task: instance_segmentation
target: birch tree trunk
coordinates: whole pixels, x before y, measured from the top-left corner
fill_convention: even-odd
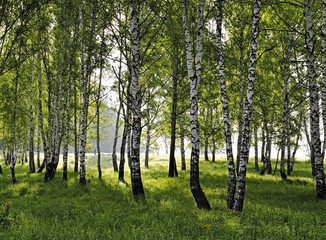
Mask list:
[[[177,101],[178,96],[177,92],[178,84],[178,75],[177,77],[178,71],[178,51],[179,50],[175,49],[176,55],[175,53],[174,60],[174,68],[172,80],[173,80],[172,95],[172,99],[171,120],[171,142],[170,146],[169,167],[169,172],[168,176],[171,177],[177,177],[178,173],[176,168],[175,151],[176,130],[177,110]]]
[[[324,157],[325,155],[326,141],[326,0],[323,0],[323,7],[322,20],[323,18],[322,25],[322,91],[321,95],[322,103],[322,116],[323,120],[324,136],[323,151],[322,149],[323,155]]]
[[[103,64],[104,58],[103,60],[104,42],[104,29],[103,27],[101,39],[102,38],[101,42],[100,57],[100,75],[99,80],[97,97],[96,102],[96,111],[97,121],[96,125],[97,131],[97,157],[98,157],[97,162],[98,174],[100,180],[102,176],[101,164],[101,160],[100,141],[100,116],[101,96],[102,81],[103,69]]]
[[[85,154],[86,143],[87,123],[87,112],[88,108],[87,99],[87,90],[88,92],[87,85],[87,81],[86,77],[84,73],[84,43],[83,38],[81,35],[80,50],[80,55],[81,66],[80,75],[81,79],[82,95],[82,108],[81,112],[80,129],[80,144],[79,148],[80,168],[80,173],[79,180],[81,184],[86,184],[86,180],[85,175],[86,175]],[[83,30],[83,13],[82,0],[79,7],[79,9],[80,33],[80,35]]]
[[[219,0],[217,10],[218,11],[216,20],[217,30],[216,29],[217,37],[217,48],[219,59],[219,72],[221,95],[221,100],[223,107],[224,128],[224,132],[226,144],[226,149],[228,165],[229,178],[228,182],[227,203],[227,208],[232,209],[234,205],[234,197],[236,189],[236,174],[235,170],[233,154],[232,145],[231,131],[229,113],[227,94],[224,69],[224,57],[222,43],[222,21],[223,17],[222,13],[223,5],[223,0]]]
[[[204,11],[204,0],[199,0],[198,16],[197,23],[197,42],[196,49],[195,72],[193,68],[192,49],[191,44],[190,35],[187,12],[187,8],[186,1],[184,0],[182,2],[183,14],[183,19],[185,38],[187,61],[187,65],[188,75],[190,82],[190,108],[191,140],[192,144],[191,157],[190,182],[190,187],[195,200],[199,209],[210,209],[210,205],[200,185],[199,178],[199,155],[200,151],[199,140],[198,117],[198,89],[200,81],[201,73],[202,44],[203,17]]]
[[[16,115],[17,111],[18,91],[18,78],[20,70],[21,47],[19,48],[18,59],[18,64],[15,79],[14,86],[14,106],[12,120],[12,127],[11,144],[11,148],[10,152],[11,158],[11,165],[10,167],[11,171],[12,181],[15,185],[16,181],[15,172],[16,158],[17,160],[16,151],[16,146],[17,142],[16,137]]]
[[[120,100],[119,108],[117,114],[116,122],[115,127],[115,132],[113,145],[112,158],[112,163],[114,171],[114,172],[118,172],[117,158],[116,151],[117,144],[118,138],[119,125],[120,113],[122,107],[122,103]]]
[[[282,129],[281,148],[281,153],[280,172],[281,176],[283,180],[284,180],[288,179],[285,173],[285,149],[287,141],[287,136],[288,132],[287,131],[287,127],[289,123],[289,114],[288,101],[289,89],[288,91],[289,85],[289,76],[288,78],[289,65],[287,59],[285,59],[284,62],[284,99],[283,116]]]
[[[145,199],[145,196],[141,177],[140,162],[140,150],[141,126],[141,117],[142,113],[141,111],[142,95],[139,86],[140,69],[141,65],[140,56],[140,36],[139,19],[140,9],[139,4],[139,0],[130,0],[130,9],[131,31],[131,41],[132,45],[131,49],[132,53],[131,83],[132,85],[132,111],[133,115],[132,132],[131,162],[131,181],[134,199],[136,200]]]
[[[320,135],[319,116],[319,98],[318,91],[317,78],[315,68],[314,43],[313,28],[311,16],[312,0],[305,0],[305,9],[306,31],[306,41],[308,76],[309,81],[310,103],[310,117],[311,137],[312,151],[314,154],[315,159],[316,181],[316,188],[317,198],[326,198],[325,176],[324,169],[324,157],[322,154]]]
[[[313,147],[311,142],[310,137],[308,130],[306,115],[305,107],[303,107],[303,118],[305,133],[308,145],[308,153],[310,149],[310,158],[312,170],[312,176],[316,176],[315,159],[314,155],[314,151],[312,149]]]
[[[30,119],[29,138],[29,161],[30,173],[35,173],[34,151],[34,128],[33,109],[33,89],[34,71],[34,57],[33,55],[32,66],[31,80],[30,99]]]
[[[266,144],[265,137],[264,127],[262,127],[262,131],[261,136],[262,140],[261,155],[261,162],[262,162],[266,161],[264,159],[265,145]]]
[[[244,4],[242,0],[241,3],[241,8],[240,29],[240,39],[239,43],[240,59],[239,66],[240,64],[240,74],[239,79],[240,83],[239,90],[239,102],[238,123],[238,128],[239,134],[238,132],[237,147],[237,174],[239,171],[240,149],[241,144],[241,140],[243,121],[243,112],[244,84],[244,48],[243,43],[244,39],[243,34],[244,36]]]
[[[293,172],[294,165],[296,152],[298,148],[299,144],[301,130],[303,114],[303,111],[301,111],[299,120],[297,132],[297,136],[294,149],[292,154],[292,158],[290,167],[290,171]]]
[[[37,167],[39,170],[40,166],[40,139],[41,141],[40,136],[40,126],[38,126],[37,141]]]
[[[259,171],[258,156],[258,135],[257,131],[258,133],[258,128],[255,122],[254,129],[254,140],[255,144],[254,142],[255,148],[255,171]]]
[[[78,129],[77,122],[77,87],[76,78],[74,78],[74,171],[75,173],[78,172],[79,153],[78,142],[78,132],[77,127]]]
[[[122,109],[124,113],[125,118],[124,127],[121,143],[120,154],[119,172],[119,174],[118,178],[120,181],[124,181],[124,174],[125,156],[125,149],[127,137],[129,125],[128,120],[128,118],[125,113],[124,108],[122,105]]]
[[[183,170],[186,170],[185,153],[184,140],[184,135],[183,120],[181,117],[179,121],[180,129],[180,143],[181,141],[180,145],[181,159],[182,168],[181,166],[182,171]]]
[[[73,59],[76,44],[75,43],[76,36],[74,34],[73,42],[74,40],[72,47],[70,44],[70,36],[68,36],[68,47],[69,51],[68,62],[68,67],[67,86],[66,85],[67,90],[66,109],[65,108],[66,115],[65,128],[65,132],[63,152],[63,179],[67,181],[67,170],[68,150],[69,145],[70,125],[70,114],[71,94],[71,75],[72,71]],[[69,25],[68,27],[68,33],[69,31]]]
[[[120,114],[123,102],[121,91],[121,73],[122,65],[121,67],[122,54],[120,50],[119,61],[119,71],[118,75],[119,85],[118,84],[119,100],[120,102],[117,114],[116,122],[115,127],[115,132],[113,145],[112,158],[112,163],[114,171],[114,172],[118,172],[117,157],[116,153],[116,149],[118,138],[119,124]]]
[[[250,58],[247,89],[246,102],[244,112],[243,133],[241,139],[240,158],[239,167],[238,182],[234,205],[233,210],[237,212],[241,212],[243,208],[243,204],[245,195],[246,177],[246,163],[248,159],[249,149],[249,145],[250,125],[254,92],[254,87],[256,68],[257,59],[256,58],[257,49],[259,34],[259,18],[261,6],[261,0],[255,0],[253,12],[253,22],[251,43],[250,50]]]

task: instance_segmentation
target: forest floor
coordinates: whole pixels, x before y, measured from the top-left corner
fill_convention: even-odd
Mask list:
[[[311,169],[309,161],[299,161],[295,163],[293,174],[286,181],[282,181],[278,171],[276,176],[267,175],[261,176],[254,169],[253,161],[249,161],[247,177],[247,188],[243,213],[236,214],[226,209],[226,199],[228,176],[226,159],[213,162],[200,161],[200,177],[201,185],[212,207],[211,211],[198,210],[189,188],[189,171],[179,171],[179,178],[168,178],[168,156],[156,156],[151,160],[149,169],[142,168],[142,177],[147,203],[134,203],[132,196],[129,170],[126,165],[125,183],[117,181],[118,175],[111,169],[108,156],[103,156],[103,180],[98,180],[94,155],[88,155],[87,186],[80,186],[77,173],[73,173],[72,156],[70,158],[68,181],[62,180],[62,165],[60,165],[55,180],[48,182],[43,181],[44,173],[29,174],[27,164],[16,166],[17,185],[11,184],[10,168],[0,161],[4,171],[0,178],[0,239],[148,239],[152,240],[161,239],[296,239],[326,239],[326,201],[315,199],[315,181],[311,176]]]

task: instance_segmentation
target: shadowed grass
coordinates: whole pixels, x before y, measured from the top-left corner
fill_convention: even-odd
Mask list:
[[[189,171],[179,171],[179,178],[168,178],[168,157],[160,156],[151,159],[149,169],[142,168],[142,177],[147,202],[135,203],[132,197],[129,169],[126,165],[125,183],[118,181],[118,176],[111,168],[109,156],[103,160],[103,173],[102,180],[98,180],[95,157],[92,155],[87,158],[87,184],[83,186],[79,184],[79,173],[73,173],[73,160],[68,169],[68,181],[62,180],[61,162],[55,180],[48,182],[43,181],[44,173],[30,174],[26,165],[16,167],[17,184],[11,184],[10,168],[2,164],[5,173],[0,178],[0,239],[326,239],[326,201],[315,200],[315,181],[310,175],[310,162],[295,162],[295,172],[286,181],[282,181],[279,175],[273,176],[267,175],[261,176],[255,171],[251,161],[248,166],[247,183],[247,189],[243,213],[238,215],[226,209],[226,200],[228,176],[226,161],[208,162],[200,161],[200,179],[202,187],[212,207],[212,211],[201,211],[197,209],[189,187]]]

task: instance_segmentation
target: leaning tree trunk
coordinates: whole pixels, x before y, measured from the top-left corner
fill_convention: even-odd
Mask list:
[[[257,59],[256,58],[257,49],[259,34],[259,18],[261,6],[261,0],[255,0],[253,12],[253,19],[252,34],[250,52],[250,58],[247,89],[245,109],[244,111],[243,132],[241,139],[240,159],[239,166],[238,182],[235,200],[233,211],[241,212],[243,208],[243,204],[245,195],[246,177],[246,163],[248,158],[249,152],[249,145],[250,125],[254,92],[254,87],[256,68]]]
[[[31,80],[30,99],[30,120],[29,139],[29,163],[30,171],[31,173],[35,173],[34,151],[34,129],[33,110],[33,89],[34,71],[34,57],[33,55],[32,66]]]
[[[316,179],[316,188],[317,198],[326,198],[325,176],[324,169],[324,156],[322,155],[320,135],[319,116],[319,98],[318,91],[317,78],[315,68],[314,44],[313,27],[311,16],[312,0],[305,0],[305,9],[306,31],[306,37],[307,63],[309,84],[310,100],[310,118],[311,136],[312,152],[314,152],[315,161]]]
[[[217,47],[219,59],[219,72],[221,95],[221,99],[223,107],[224,127],[224,132],[225,136],[227,157],[228,165],[229,178],[228,182],[227,205],[228,209],[233,209],[234,205],[234,197],[236,189],[236,174],[233,155],[232,145],[231,130],[229,112],[227,94],[224,69],[224,57],[222,43],[222,13],[223,3],[222,5],[223,0],[218,0],[218,12],[216,20],[217,28]],[[240,133],[240,128],[239,131]]]
[[[138,4],[139,6],[139,0],[130,0],[131,39],[132,45],[131,49],[132,51],[131,84],[132,82],[132,111],[133,115],[132,130],[132,136],[131,159],[131,181],[134,199],[137,200],[144,199],[145,197],[141,176],[140,163],[140,152],[141,126],[141,119],[142,111],[141,113],[142,96],[141,91],[139,86],[140,68],[141,61],[140,60],[140,34]]]
[[[200,150],[199,141],[198,116],[198,90],[201,74],[202,43],[203,18],[204,10],[204,0],[199,0],[198,16],[197,25],[197,42],[196,49],[195,72],[193,68],[192,50],[190,36],[189,26],[188,21],[186,0],[182,1],[183,14],[183,18],[185,38],[186,48],[187,62],[187,66],[188,74],[190,82],[190,106],[191,140],[192,145],[191,158],[190,181],[190,187],[195,200],[199,209],[211,209],[210,205],[200,185],[199,178],[199,154]]]
[[[172,91],[172,100],[171,121],[171,142],[170,146],[169,167],[169,172],[168,176],[171,177],[177,177],[178,173],[176,168],[175,151],[176,130],[177,110],[177,102],[178,94],[177,96],[178,80],[177,76],[178,70],[178,51],[176,51],[174,62],[173,84]]]

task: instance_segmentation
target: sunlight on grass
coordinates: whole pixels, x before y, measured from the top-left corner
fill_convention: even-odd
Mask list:
[[[156,156],[151,158],[149,169],[144,168],[142,158],[142,176],[146,199],[145,203],[138,203],[133,200],[130,181],[130,172],[126,163],[125,182],[118,181],[118,174],[113,172],[110,155],[103,157],[102,169],[103,173],[102,180],[98,180],[97,159],[94,154],[87,154],[87,185],[83,186],[79,184],[79,173],[73,173],[74,156],[69,154],[68,181],[62,180],[62,166],[60,161],[55,180],[48,182],[43,182],[44,173],[29,174],[27,165],[17,165],[16,170],[17,184],[11,184],[10,167],[2,165],[5,173],[0,177],[0,239],[179,239],[326,239],[326,202],[315,199],[315,181],[310,175],[309,162],[304,161],[296,162],[295,171],[286,181],[282,181],[278,173],[274,176],[270,175],[261,176],[254,171],[253,162],[248,163],[247,190],[243,213],[236,214],[226,209],[226,199],[228,178],[227,161],[220,159],[214,163],[200,160],[200,179],[201,185],[212,207],[212,211],[202,211],[197,209],[189,187],[189,171],[179,171],[179,178],[168,178],[168,156]],[[177,158],[178,169],[181,168],[180,158]]]

